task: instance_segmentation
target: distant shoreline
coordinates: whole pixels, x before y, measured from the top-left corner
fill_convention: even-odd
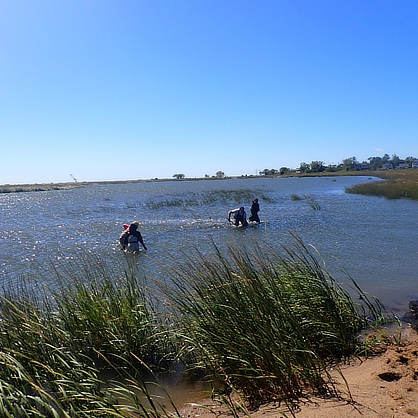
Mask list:
[[[137,180],[133,181],[109,181],[87,182],[78,182],[56,183],[46,183],[24,184],[12,185],[8,184],[4,185],[0,185],[0,193],[9,193],[32,192],[42,191],[61,190],[67,190],[76,188],[85,187],[90,185],[107,184],[130,183],[134,183],[141,182],[149,180]]]
[[[130,180],[100,181],[83,182],[51,183],[20,184],[12,185],[10,184],[0,185],[0,193],[10,193],[33,192],[41,191],[66,190],[94,185],[117,184],[128,184],[148,182],[179,181],[183,182],[186,181],[212,180],[243,179],[281,178],[298,177],[319,177],[350,176],[354,175],[363,176],[378,176],[377,172],[370,172],[360,171],[362,172],[326,173],[293,174],[259,176],[251,175],[216,177],[195,177],[179,179],[173,178],[162,178]]]
[[[157,179],[159,178],[151,179],[125,180],[105,181],[78,182],[56,183],[45,183],[25,184],[9,185],[11,184],[0,185],[0,193],[9,193],[32,192],[41,191],[62,190],[66,190],[83,187],[94,185],[117,184],[130,184],[148,182],[178,181],[212,180],[221,180],[236,177],[226,177],[222,178],[195,178],[173,179],[168,178],[166,179]],[[244,175],[242,178],[246,178]]]
[[[179,179],[175,178],[163,178],[128,180],[102,181],[80,182],[54,183],[27,184],[9,185],[11,184],[0,185],[0,193],[11,193],[30,192],[60,190],[66,190],[94,185],[117,184],[130,184],[148,182],[161,182],[174,181],[178,182],[207,180],[208,181],[213,180],[217,181],[231,179],[252,179],[275,178],[286,178],[295,177],[299,178],[308,177],[328,177],[351,176],[361,176],[376,177],[394,181],[399,180],[412,182],[417,188],[418,178],[418,170],[409,169],[407,170],[367,171],[369,170],[341,172],[303,173],[291,173],[280,175],[263,175],[261,176],[251,175],[216,177],[195,177]]]

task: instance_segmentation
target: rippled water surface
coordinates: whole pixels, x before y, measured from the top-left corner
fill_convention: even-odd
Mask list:
[[[418,201],[390,200],[344,193],[346,187],[361,182],[373,180],[366,177],[338,177],[334,178],[239,179],[221,180],[149,182],[129,184],[98,185],[61,191],[0,194],[0,271],[3,287],[14,286],[21,275],[27,275],[51,260],[55,262],[76,257],[81,252],[91,252],[105,258],[124,257],[116,241],[122,230],[122,224],[137,220],[149,251],[136,257],[136,262],[144,275],[154,276],[163,275],[158,266],[169,254],[180,260],[195,247],[208,254],[214,251],[210,239],[222,246],[224,242],[257,241],[278,245],[289,242],[289,231],[297,234],[307,243],[315,246],[333,274],[345,282],[348,274],[354,278],[364,290],[374,294],[389,308],[403,314],[410,299],[418,299],[417,242]],[[259,197],[261,209],[259,216],[265,222],[256,228],[237,229],[230,227],[226,219],[228,210],[244,205],[248,212],[253,197]]]

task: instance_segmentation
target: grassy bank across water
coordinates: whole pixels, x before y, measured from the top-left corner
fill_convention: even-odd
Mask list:
[[[278,178],[295,177],[320,177],[359,176],[378,177],[384,180],[359,184],[346,189],[348,193],[362,194],[371,196],[386,197],[392,199],[403,198],[418,199],[418,170],[414,169],[398,169],[400,170],[372,171],[351,171],[347,172],[295,174],[294,173],[281,176],[273,176]],[[55,183],[11,185],[0,185],[0,193],[11,193],[40,191],[63,190],[93,185],[106,184],[123,184],[147,182],[162,181],[171,181],[220,180],[212,178],[187,178],[183,179],[160,179],[138,180],[114,181],[82,182]],[[238,178],[244,179],[266,178],[266,176],[246,176]]]
[[[114,181],[92,182],[78,182],[56,183],[25,184],[13,185],[8,184],[0,185],[0,193],[12,193],[31,192],[35,192],[57,190],[65,190],[88,186],[90,185],[107,184],[133,183],[147,181],[145,180],[128,180],[126,181]]]
[[[82,184],[74,183],[52,183],[50,184],[34,184],[12,185],[4,185],[0,186],[0,193],[13,193],[30,192],[34,192],[56,190],[66,190],[78,187],[82,187]]]
[[[383,181],[368,182],[359,184],[346,189],[347,193],[361,194],[370,196],[385,197],[389,199],[396,199],[405,198],[418,200],[418,170],[414,169],[406,169],[402,170],[392,170],[370,173],[370,175],[374,175],[383,179]]]
[[[164,182],[171,181],[176,182],[195,181],[202,180],[209,181],[213,180],[216,181],[234,178],[253,178],[253,176],[241,176],[239,177],[231,177],[213,178],[215,177],[207,178],[186,178],[182,179],[168,178],[157,179],[159,178],[149,179],[127,180],[103,181],[77,182],[55,183],[20,184],[12,185],[10,184],[0,185],[0,193],[9,193],[32,192],[58,190],[65,190],[95,185],[118,184],[126,184],[150,182]]]
[[[0,416],[21,416],[74,417],[83,416],[142,417],[179,416],[168,396],[162,400],[152,396],[143,376],[185,367],[188,374],[198,374],[214,384],[214,393],[235,412],[273,399],[293,403],[308,390],[322,393],[337,394],[327,369],[340,361],[368,349],[359,338],[360,331],[382,320],[382,307],[353,284],[356,301],[327,273],[314,250],[296,239],[295,247],[277,250],[269,248],[263,250],[257,245],[236,252],[237,245],[231,245],[222,251],[214,245],[214,256],[205,256],[197,252],[188,256],[189,262],[167,268],[167,280],[156,287],[152,281],[137,277],[131,264],[116,260],[102,260],[98,257],[87,256],[45,269],[43,274],[55,274],[59,290],[32,293],[24,289],[4,292],[0,299]],[[106,381],[104,371],[110,371],[119,378],[114,381]],[[239,405],[231,399],[233,394],[238,394],[242,401]],[[42,281],[42,277],[33,276],[30,281]]]

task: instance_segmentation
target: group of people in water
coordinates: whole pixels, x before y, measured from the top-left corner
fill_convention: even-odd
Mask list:
[[[239,225],[245,226],[248,224],[246,216],[245,208],[242,206],[239,208],[228,211],[228,221],[233,223],[236,226],[241,226]],[[257,198],[252,200],[251,210],[250,208],[251,214],[248,220],[251,222],[260,223],[260,218],[259,220],[258,212],[260,211],[260,207]],[[234,221],[231,221],[231,216],[233,217]]]
[[[124,251],[136,253],[140,248],[139,243],[146,250],[148,249],[144,243],[141,233],[138,229],[139,223],[136,221],[129,224],[123,224],[124,230],[120,236],[119,239],[121,246]],[[228,221],[232,223],[236,226],[245,226],[248,224],[246,216],[245,208],[242,206],[239,208],[228,211]],[[260,223],[258,212],[261,210],[257,198],[252,200],[251,210],[250,208],[251,214],[249,218],[249,222]],[[231,221],[231,216],[233,217],[233,221]]]

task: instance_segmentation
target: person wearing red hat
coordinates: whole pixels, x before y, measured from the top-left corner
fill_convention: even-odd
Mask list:
[[[139,252],[139,242],[146,251],[147,249],[144,243],[141,233],[138,230],[139,223],[135,221],[129,225],[127,224],[123,224],[125,231],[120,235],[119,241],[124,251],[133,252]]]

